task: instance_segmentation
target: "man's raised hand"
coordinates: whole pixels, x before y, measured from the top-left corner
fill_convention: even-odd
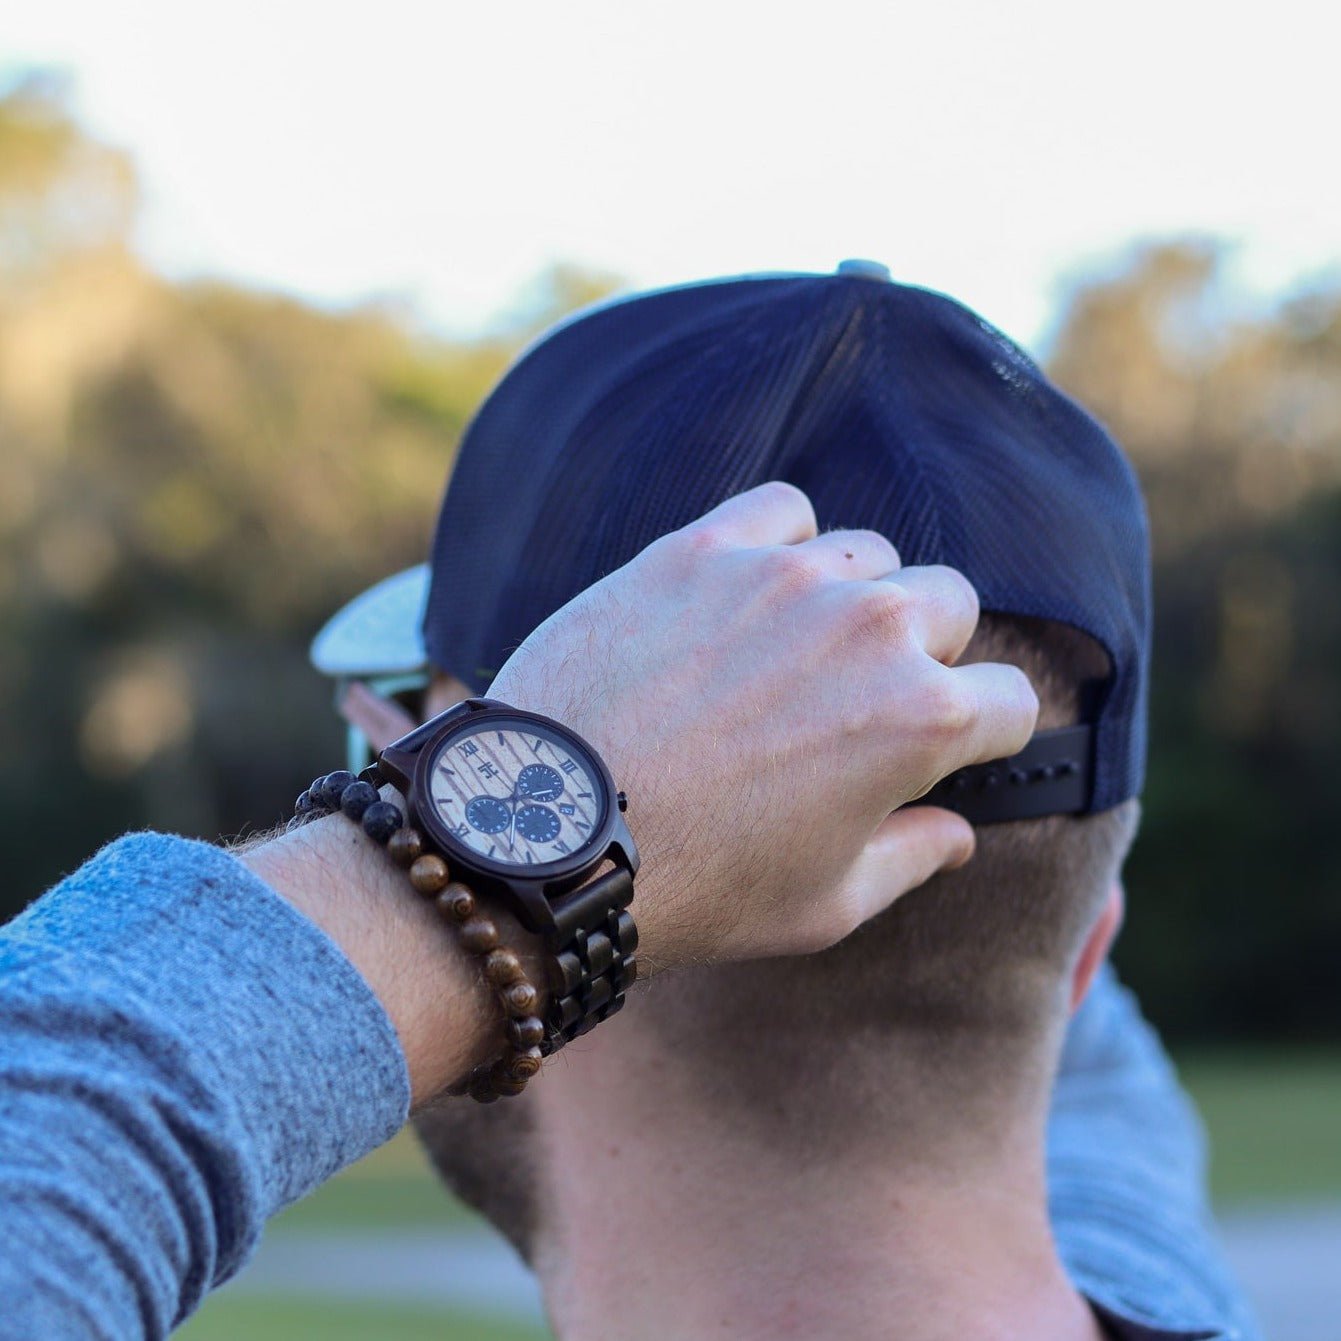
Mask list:
[[[643,856],[635,908],[642,936],[641,963],[651,972],[690,963],[806,952],[827,946],[940,869],[960,864],[973,853],[973,830],[960,816],[930,806],[899,810],[958,767],[1016,753],[1033,733],[1038,701],[1021,670],[998,664],[953,665],[978,623],[977,596],[965,578],[947,567],[902,568],[890,542],[870,531],[819,533],[810,500],[790,484],[769,483],[732,498],[691,524],[664,537],[565,606],[530,635],[498,673],[489,696],[565,721],[599,748],[630,802],[628,819]]]

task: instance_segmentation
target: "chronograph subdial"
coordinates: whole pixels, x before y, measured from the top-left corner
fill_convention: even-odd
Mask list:
[[[517,795],[538,802],[552,802],[560,796],[564,789],[563,777],[556,769],[545,764],[536,763],[525,766],[518,775],[515,786]]]
[[[505,801],[491,795],[481,795],[475,797],[467,803],[465,810],[466,820],[477,831],[490,835],[499,833],[510,825],[512,818],[512,807]]]
[[[531,803],[519,806],[515,816],[516,832],[530,843],[548,843],[553,841],[559,836],[562,825],[560,818],[555,812],[545,805]]]

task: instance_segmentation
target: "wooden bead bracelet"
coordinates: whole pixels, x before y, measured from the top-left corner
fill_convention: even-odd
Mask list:
[[[362,827],[366,834],[385,849],[397,865],[406,870],[411,884],[420,895],[431,900],[446,922],[457,927],[461,947],[482,961],[485,980],[497,995],[505,1015],[506,1045],[502,1053],[447,1089],[449,1095],[467,1095],[484,1104],[518,1094],[541,1067],[545,1026],[539,1015],[540,993],[528,978],[519,954],[502,944],[496,922],[478,907],[474,893],[463,883],[452,880],[447,862],[438,854],[425,851],[422,834],[406,823],[400,807],[380,799],[377,788],[344,769],[317,778],[297,799],[290,830],[316,816],[340,812]]]

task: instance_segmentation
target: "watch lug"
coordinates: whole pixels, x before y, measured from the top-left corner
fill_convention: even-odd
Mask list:
[[[617,849],[631,875],[637,875],[640,863],[640,856],[635,842],[626,822],[621,814],[616,816],[610,842],[610,849]]]
[[[526,930],[534,934],[544,936],[551,932],[555,925],[554,913],[544,889],[531,885],[525,885],[509,882],[508,889],[512,911]]]
[[[405,751],[392,744],[383,750],[377,760],[378,770],[384,781],[396,787],[403,795],[408,793],[415,759],[418,751]]]
[[[438,734],[441,729],[473,710],[471,705],[475,700],[467,700],[455,705],[418,726],[385,748],[378,756],[378,764],[384,778],[404,794],[408,794],[418,756],[428,742]]]

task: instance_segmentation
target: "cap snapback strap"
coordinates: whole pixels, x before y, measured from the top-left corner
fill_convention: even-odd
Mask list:
[[[966,767],[951,774],[911,805],[935,805],[957,812],[974,824],[981,825],[1060,814],[1079,814],[1089,811],[1093,784],[1093,728],[1089,724],[1038,732],[1021,752],[1011,757]]]

